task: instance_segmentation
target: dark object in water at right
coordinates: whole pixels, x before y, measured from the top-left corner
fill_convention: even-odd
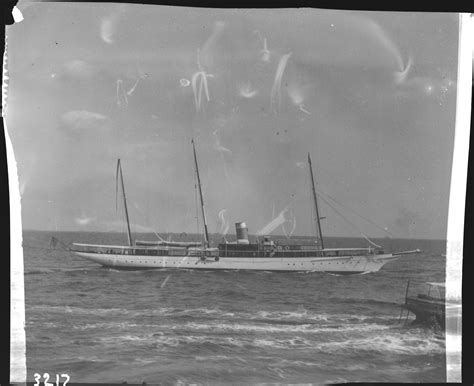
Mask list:
[[[400,315],[400,321],[401,319],[404,308],[407,312],[405,323],[408,319],[409,312],[410,313],[414,314],[416,318],[411,325],[421,325],[434,328],[438,327],[444,329],[445,325],[446,311],[445,288],[445,284],[437,282],[424,282],[408,281],[406,291],[405,302],[402,306],[402,311]]]

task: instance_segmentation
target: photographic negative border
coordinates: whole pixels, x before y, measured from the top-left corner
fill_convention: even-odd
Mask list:
[[[457,103],[455,135],[449,205],[447,241],[446,284],[446,298],[461,302],[462,285],[463,251],[465,245],[462,234],[465,234],[464,224],[470,130],[472,87],[472,60],[474,27],[472,14],[459,14],[460,24],[459,34]],[[8,128],[4,125],[5,135],[7,164],[8,168],[10,219],[10,273],[11,287],[10,302],[11,341],[10,352],[10,382],[19,383],[26,381],[25,317],[23,267],[23,253],[21,245],[22,235],[19,187],[15,160],[11,143],[8,133]],[[461,372],[462,306],[458,312],[457,317],[446,323],[446,360],[447,382],[461,382]],[[3,65],[2,106],[6,108],[6,93],[7,65],[8,51],[5,43]]]

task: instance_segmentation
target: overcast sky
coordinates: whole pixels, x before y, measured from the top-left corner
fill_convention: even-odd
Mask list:
[[[196,232],[196,198],[191,139],[195,138],[210,232],[234,232],[234,221],[246,221],[250,233],[256,233],[278,215],[286,221],[272,232],[278,234],[311,235],[314,229],[306,153],[311,153],[319,200],[324,234],[330,236],[359,236],[361,232],[374,237],[446,238],[446,231],[456,104],[458,21],[456,14],[354,12],[309,9],[239,10],[200,9],[146,5],[39,3],[21,9],[25,20],[7,28],[9,84],[6,120],[18,164],[24,228],[92,231],[124,230],[122,213],[115,208],[115,171],[117,159],[121,157],[132,231]]]

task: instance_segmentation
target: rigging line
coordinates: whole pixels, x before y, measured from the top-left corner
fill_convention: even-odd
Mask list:
[[[156,236],[159,240],[164,241],[166,241],[153,229],[154,228],[147,225],[142,225],[138,223],[136,223],[137,226],[144,228],[148,228],[148,230]],[[146,217],[146,215],[140,208],[136,203],[135,201],[132,201],[135,211],[142,217]],[[135,224],[132,224],[131,225],[135,227]],[[147,223],[149,223],[148,220]]]
[[[118,201],[119,197],[123,202],[123,195],[121,191],[119,191],[119,165],[117,162],[116,182],[116,193],[115,197],[117,199],[115,200],[116,206],[116,212],[119,218],[121,219],[122,213],[122,206],[118,207]],[[120,221],[121,226],[121,230],[123,227],[123,231],[126,232],[126,225],[121,222]]]
[[[281,225],[284,235],[287,240],[287,242],[289,238],[288,233],[286,230],[285,226],[283,225],[286,223],[282,223]]]
[[[117,163],[116,172],[116,196],[115,194],[116,201],[115,199],[116,207],[116,213],[118,210],[118,184],[119,168],[119,163]]]
[[[54,250],[58,250],[58,248],[49,246],[48,247],[44,247],[32,246],[27,244],[23,244],[22,247],[22,248],[27,249],[39,250],[47,252]],[[68,251],[69,249],[69,247],[59,242],[60,245],[63,249]]]
[[[22,248],[34,249],[45,250],[49,250],[52,248],[50,247],[43,247],[31,246],[27,244],[22,244]]]
[[[200,201],[202,214],[204,231],[205,245],[206,248],[209,248],[209,238],[206,218],[204,204],[200,178],[197,159],[195,146],[194,141],[194,139],[192,139],[193,150],[196,176],[199,192]]]
[[[366,218],[351,208],[339,202],[328,194],[324,192],[319,189],[317,189],[317,193],[321,196],[325,196],[337,204],[348,210],[352,212],[372,225],[383,231],[391,236],[393,236],[393,234],[371,220],[367,218]]]
[[[323,201],[331,208],[342,218],[349,224],[353,226],[363,237],[365,239],[371,244],[377,247],[381,248],[382,247],[376,244],[372,241],[362,232],[360,230],[355,224],[350,221],[343,215],[333,206],[322,196],[320,196]]]
[[[311,206],[311,211],[308,211],[308,213],[310,217],[311,231],[311,235],[315,234],[317,230],[316,228],[315,221],[314,221],[316,217],[314,204],[312,205]],[[303,173],[305,174],[305,191],[307,191],[311,190],[311,184],[309,180],[310,178],[308,174],[307,173]]]
[[[126,218],[127,226],[127,234],[130,247],[131,246],[133,245],[132,240],[131,232],[130,228],[130,224],[127,206],[125,190],[124,185],[123,176],[120,159],[118,159],[117,166],[117,170],[120,174],[121,189],[123,196],[123,204]]]
[[[195,212],[196,224],[196,234],[199,234],[199,224],[198,201],[197,182],[197,178],[195,173],[193,173],[194,177],[195,196],[195,206],[196,214]]]
[[[52,236],[50,240],[49,247],[47,250],[55,250],[57,249],[56,247],[58,243],[64,250],[71,251],[71,249],[68,245],[64,244],[61,240],[54,236]],[[28,247],[38,249],[42,249],[44,248],[38,247],[34,247],[26,245]],[[21,245],[24,247],[25,247],[25,245]]]
[[[119,183],[119,172],[121,178],[122,184],[121,198],[124,202],[124,206],[125,214],[127,217],[127,226],[126,230],[130,231],[129,226],[130,228],[128,217],[128,213],[125,198],[125,193],[123,183],[123,179],[120,158],[117,163],[116,178],[116,211],[118,211],[118,205]],[[146,216],[135,202],[133,202],[135,210],[139,213],[141,217],[146,217]],[[155,232],[153,228],[147,226],[151,231],[153,233],[162,241],[164,240]],[[130,224],[134,229],[134,233],[136,233],[136,228],[135,224]]]
[[[161,241],[166,241],[155,231],[153,231],[154,235]]]
[[[315,188],[314,176],[312,167],[312,163],[311,158],[309,152],[308,155],[308,161],[311,180],[312,191],[313,195],[314,205],[316,213],[316,218],[318,229],[318,234],[321,245],[321,248],[324,249],[324,245],[322,233],[321,224],[320,222],[321,218],[319,212],[317,200],[317,196]]]

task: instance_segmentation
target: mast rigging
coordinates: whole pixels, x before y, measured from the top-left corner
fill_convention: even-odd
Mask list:
[[[209,249],[209,239],[206,219],[204,205],[202,192],[200,178],[197,159],[194,141],[194,139],[192,139],[193,150],[195,165],[197,181],[201,205],[203,220],[204,227],[205,247]]]
[[[316,214],[317,226],[318,235],[320,240],[321,245],[321,249],[324,249],[324,244],[322,235],[320,219],[317,200],[317,195],[316,195],[314,179],[310,154],[308,152],[308,160],[310,173],[312,188],[312,190],[314,202]]]
[[[133,245],[132,241],[128,211],[125,192],[123,177],[120,159],[119,158],[117,163],[116,182],[116,206],[117,204],[118,180],[118,178],[120,173],[120,178],[123,197],[124,204],[124,208],[127,225],[127,231],[129,246]]]

